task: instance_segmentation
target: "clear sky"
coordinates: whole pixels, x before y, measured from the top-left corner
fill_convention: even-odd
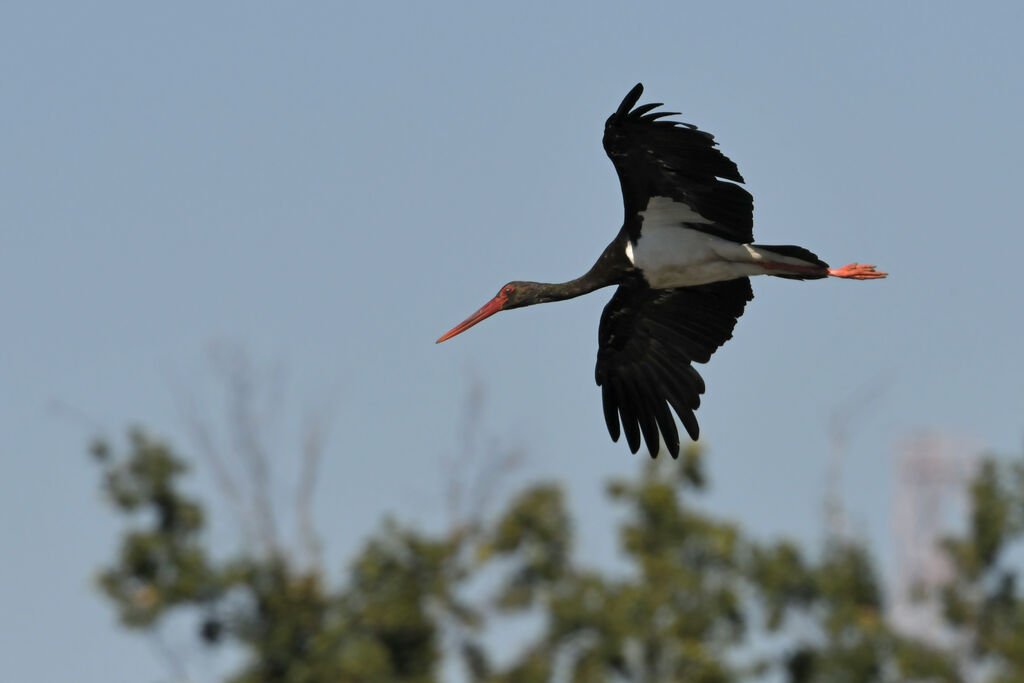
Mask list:
[[[0,9],[0,433],[0,602],[7,617],[0,644],[5,680],[101,682],[166,680],[166,670],[148,642],[117,631],[113,614],[92,589],[91,575],[112,553],[119,526],[99,500],[96,470],[84,452],[90,436],[140,423],[189,450],[177,398],[185,390],[218,407],[205,357],[210,344],[240,344],[259,363],[284,367],[288,416],[330,398],[336,410],[316,507],[335,571],[385,510],[438,525],[444,516],[442,459],[457,450],[466,388],[476,377],[487,393],[481,433],[526,451],[520,478],[560,477],[569,485],[585,556],[603,562],[614,555],[599,486],[609,475],[632,473],[639,458],[608,439],[593,378],[598,317],[611,292],[500,315],[442,346],[433,341],[513,279],[562,281],[583,273],[619,228],[622,212],[616,176],[600,145],[604,119],[638,80],[648,88],[643,101],[660,101],[716,136],[755,196],[755,234],[760,242],[806,245],[830,263],[873,262],[892,274],[881,282],[754,280],[755,295],[731,340],[702,371],[709,389],[698,415],[709,454],[712,510],[741,519],[762,534],[819,538],[831,414],[875,384],[883,389],[855,411],[842,488],[855,528],[888,553],[894,454],[908,436],[933,429],[1004,452],[1018,452],[1024,430],[1024,318],[1021,314],[1024,7],[1020,2],[676,2],[659,3],[356,3],[4,3]],[[282,427],[281,460],[293,458],[289,431]]]

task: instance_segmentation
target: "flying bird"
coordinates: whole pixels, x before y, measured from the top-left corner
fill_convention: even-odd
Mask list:
[[[695,413],[706,385],[692,363],[706,363],[714,352],[731,337],[736,323],[753,294],[748,276],[765,275],[802,280],[834,277],[863,280],[887,277],[873,265],[853,263],[834,270],[808,249],[791,245],[761,245],[753,242],[753,202],[736,165],[718,149],[713,136],[690,124],[663,119],[679,112],[654,111],[661,103],[636,106],[644,87],[637,83],[605,123],[603,145],[618,174],[624,203],[624,220],[621,229],[590,270],[580,277],[560,284],[514,281],[504,285],[493,299],[436,341],[441,343],[500,311],[576,297],[613,284],[618,287],[602,314],[599,326],[596,383],[601,387],[604,416],[612,441],[619,441],[620,427],[633,454],[644,440],[652,458],[659,453],[659,433],[672,457],[679,457],[680,439],[670,406],[694,442],[700,433]]]

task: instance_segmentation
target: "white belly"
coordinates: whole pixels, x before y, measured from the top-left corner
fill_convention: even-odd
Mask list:
[[[811,265],[804,261],[728,240],[685,226],[689,224],[709,224],[713,222],[693,211],[689,206],[666,197],[652,197],[644,211],[639,213],[642,219],[640,239],[626,243],[626,255],[633,265],[641,271],[650,286],[656,288],[669,288],[691,286],[755,275],[783,272],[764,267],[763,262]]]
[[[640,240],[627,244],[626,254],[635,267],[639,268],[650,286],[656,288],[667,288],[691,286],[763,273],[764,268],[756,264],[755,250],[748,245],[743,245],[706,233],[674,224],[669,226],[651,225],[645,222]]]

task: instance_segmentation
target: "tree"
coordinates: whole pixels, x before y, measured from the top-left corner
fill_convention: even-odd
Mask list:
[[[965,533],[946,537],[941,544],[953,568],[952,578],[937,591],[944,616],[965,649],[964,657],[975,676],[994,683],[1008,683],[1024,680],[1024,605],[1019,592],[1021,542],[1024,538],[1024,467],[1021,463],[1005,464],[991,457],[982,461],[969,488],[969,513]]]
[[[229,680],[237,683],[392,680],[412,683],[432,681],[440,659],[438,628],[429,606],[435,601],[458,614],[458,605],[448,605],[452,554],[459,539],[428,539],[388,521],[353,563],[345,590],[330,589],[320,567],[300,569],[278,552],[217,559],[203,548],[204,514],[201,504],[180,491],[181,479],[188,470],[183,460],[166,445],[136,430],[129,433],[127,453],[117,458],[109,444],[99,441],[91,450],[104,467],[104,490],[114,508],[137,521],[125,534],[116,560],[98,576],[101,588],[117,608],[123,625],[144,631],[177,610],[195,614],[199,638],[211,647],[230,642],[243,647],[247,664]]]
[[[279,550],[252,551],[231,557],[217,557],[204,537],[206,506],[183,491],[186,462],[164,443],[133,430],[122,454],[103,441],[92,448],[103,468],[105,495],[120,513],[132,519],[117,556],[100,574],[100,585],[126,627],[147,632],[176,612],[193,616],[198,639],[211,647],[238,646],[244,654],[243,666],[227,679],[234,682],[393,681],[438,681],[445,658],[458,657],[467,680],[491,683],[528,683],[536,681],[689,681],[707,683],[762,680],[767,674],[793,682],[965,681],[962,658],[895,632],[886,622],[884,593],[868,551],[858,542],[832,537],[816,559],[791,541],[762,542],[749,537],[738,524],[702,514],[695,502],[706,485],[699,450],[691,447],[678,462],[664,458],[647,464],[636,478],[610,482],[607,497],[625,512],[618,539],[630,571],[613,575],[574,560],[573,522],[558,484],[536,484],[513,496],[502,513],[431,536],[388,518],[365,544],[341,580],[333,583],[319,564],[301,566]],[[1020,680],[1024,658],[1024,616],[1016,590],[1016,570],[1006,563],[1004,549],[1024,531],[1024,474],[1019,466],[1006,478],[995,461],[987,461],[972,486],[972,523],[967,533],[944,542],[957,570],[942,596],[950,625],[972,644],[976,670],[995,682]],[[533,640],[495,653],[485,645],[487,629],[508,615],[535,615],[541,623]],[[497,591],[486,597],[469,586],[488,575]]]

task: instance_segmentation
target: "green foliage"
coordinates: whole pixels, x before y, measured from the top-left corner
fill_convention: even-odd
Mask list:
[[[789,541],[752,549],[751,578],[763,604],[766,628],[773,632],[782,631],[789,623],[812,624],[811,635],[796,640],[781,666],[791,682],[865,683],[891,681],[960,681],[956,662],[947,653],[896,633],[886,622],[883,593],[870,557],[862,544],[833,537],[828,542],[818,563],[805,559],[798,548]]]
[[[1021,542],[1024,532],[1024,464],[1003,465],[989,457],[982,462],[969,488],[969,518],[966,534],[944,538],[943,548],[953,568],[953,577],[940,589],[940,597],[946,619],[962,639],[968,642],[975,669],[995,683],[1024,680],[1024,605],[1018,588]],[[1015,549],[1017,554],[1015,563],[1011,556]]]
[[[567,662],[574,681],[627,680],[680,680],[711,682],[736,680],[733,670],[724,660],[725,649],[741,640],[743,633],[741,602],[735,586],[740,571],[737,561],[738,533],[733,525],[716,523],[681,504],[682,491],[699,478],[686,479],[686,468],[666,474],[651,465],[638,482],[616,481],[609,486],[610,497],[626,507],[630,515],[620,531],[624,552],[638,573],[618,581],[572,565],[570,526],[560,491],[552,486],[535,487],[518,497],[497,523],[489,543],[509,565],[497,604],[506,611],[535,606],[545,615],[544,630],[519,660],[505,671],[492,674],[487,681],[548,681],[557,662]]]
[[[98,582],[128,628],[149,632],[174,612],[193,615],[199,640],[211,647],[232,646],[244,652],[241,668],[228,679],[236,683],[340,681],[436,682],[446,658],[459,657],[466,679],[482,683],[531,683],[551,680],[722,683],[771,679],[800,683],[883,683],[891,681],[962,681],[973,665],[971,680],[1004,682],[1024,680],[1024,612],[1007,548],[1024,533],[1024,469],[985,462],[972,485],[968,531],[943,543],[955,570],[940,595],[947,621],[971,646],[967,663],[957,650],[941,650],[894,632],[885,619],[885,595],[869,554],[860,542],[831,537],[817,557],[787,539],[765,544],[747,536],[738,524],[704,514],[695,503],[706,483],[699,451],[693,447],[678,462],[664,459],[648,464],[636,478],[611,481],[606,493],[623,515],[618,535],[627,570],[612,574],[583,566],[574,559],[572,520],[559,485],[533,485],[514,496],[500,515],[443,534],[427,535],[387,519],[365,544],[336,585],[319,566],[297,566],[281,551],[214,553],[204,533],[204,504],[183,493],[184,461],[163,444],[136,431],[129,434],[126,453],[118,457],[107,443],[92,449],[104,471],[103,489],[115,510],[132,521],[110,566],[102,571]],[[502,664],[485,644],[488,627],[516,614],[539,617],[540,627],[531,640],[500,650]],[[480,596],[480,585],[495,586],[491,595]],[[765,656],[765,641],[776,651]]]
[[[469,610],[455,604],[449,593],[455,542],[425,539],[390,522],[368,542],[353,564],[348,586],[341,590],[326,586],[321,569],[297,569],[283,555],[244,555],[233,558],[211,558],[201,546],[202,507],[180,491],[180,479],[187,470],[182,460],[164,444],[132,431],[125,457],[113,458],[109,444],[99,443],[92,450],[104,468],[104,489],[110,503],[135,522],[125,534],[114,564],[100,573],[99,584],[118,609],[125,626],[146,630],[178,608],[196,614],[199,637],[210,646],[231,642],[247,652],[245,667],[229,680],[235,683],[345,681],[388,681],[420,683],[435,681],[441,657],[438,624],[430,609],[432,601],[447,608],[455,620],[466,621]]]
[[[105,465],[104,490],[107,498],[124,513],[150,512],[150,522],[144,530],[137,529],[126,532],[116,565],[102,572],[99,579],[102,588],[118,607],[121,620],[128,627],[144,627],[149,625],[168,609],[219,593],[224,589],[222,577],[211,571],[199,537],[204,521],[201,504],[180,494],[177,489],[177,480],[187,471],[185,464],[160,443],[149,439],[138,430],[128,434],[132,457],[122,462],[111,462],[108,446],[99,442],[93,446],[93,455]]]

